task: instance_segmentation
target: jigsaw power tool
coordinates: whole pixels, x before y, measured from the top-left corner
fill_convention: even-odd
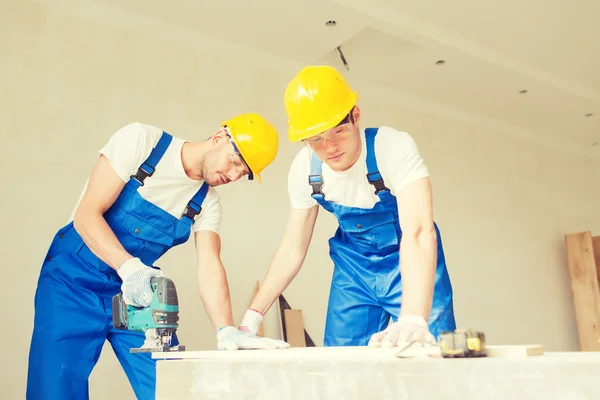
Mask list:
[[[151,279],[151,286],[153,294],[149,307],[136,307],[129,305],[124,301],[122,292],[112,297],[112,305],[113,326],[119,329],[136,331],[145,333],[146,339],[143,345],[139,348],[131,348],[130,353],[149,352],[161,352],[184,351],[186,347],[181,345],[171,346],[172,338],[178,327],[179,311],[177,292],[173,281],[165,277],[156,277]]]

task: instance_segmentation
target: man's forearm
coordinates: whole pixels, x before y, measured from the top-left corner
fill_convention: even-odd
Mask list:
[[[124,248],[102,215],[97,213],[81,211],[81,213],[77,213],[74,219],[74,227],[85,243],[95,255],[115,270],[126,261],[132,257]]]
[[[198,271],[198,281],[199,293],[205,309],[213,326],[216,331],[223,326],[232,326],[233,324],[229,287],[224,266],[218,261],[214,261]]]
[[[278,297],[287,287],[297,274],[305,258],[299,255],[294,255],[281,247],[274,255],[271,265],[257,294],[250,307],[264,315],[269,309]]]
[[[423,232],[418,235],[407,235],[402,238],[400,250],[400,264],[402,279],[402,294],[401,315],[415,315],[422,316],[428,321],[430,312],[432,301],[435,278],[435,273],[437,261],[437,240],[435,231]]]

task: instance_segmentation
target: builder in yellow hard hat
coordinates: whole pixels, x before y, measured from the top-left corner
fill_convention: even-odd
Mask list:
[[[357,104],[358,96],[339,72],[330,66],[310,66],[303,69],[291,80],[285,92],[285,107],[289,122],[289,140],[305,143],[291,165],[288,184],[291,209],[284,236],[261,287],[250,308],[245,314],[240,329],[255,333],[264,314],[299,271],[307,252],[320,205],[338,219],[339,227],[329,242],[334,269],[329,299],[324,340],[325,346],[403,346],[415,339],[418,343],[433,342],[441,332],[455,329],[452,288],[446,266],[440,233],[433,219],[432,192],[428,170],[411,135],[386,126],[363,129],[359,127],[361,112]]]
[[[154,330],[145,333],[116,329],[111,322],[111,298],[121,291],[126,304],[137,307],[148,307],[152,298],[151,279],[164,274],[153,263],[168,250],[187,241],[193,231],[196,244],[200,295],[216,332],[219,349],[234,349],[288,348],[288,343],[259,337],[239,330],[233,324],[227,279],[220,257],[221,204],[215,187],[246,177],[260,181],[260,173],[275,159],[278,149],[278,135],[272,124],[257,114],[243,114],[225,122],[206,140],[191,142],[175,137],[156,127],[140,123],[132,123],[118,130],[101,150],[99,157],[68,224],[58,230],[44,260],[35,297],[35,318],[29,360],[27,398],[87,398],[88,378],[108,338],[127,375],[137,398],[154,399],[155,385],[155,362],[148,353],[129,353],[132,348],[161,349],[163,344]],[[175,336],[171,345],[179,344]]]

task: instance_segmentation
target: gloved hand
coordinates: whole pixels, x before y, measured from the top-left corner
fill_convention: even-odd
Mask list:
[[[244,332],[251,333],[257,335],[260,328],[260,325],[263,319],[263,315],[257,311],[252,309],[247,310],[239,327],[239,330]]]
[[[424,318],[420,316],[400,316],[397,322],[391,324],[384,330],[372,335],[368,344],[369,347],[398,347],[402,348],[414,341],[417,341],[419,345],[434,344],[436,343],[435,339],[429,330],[428,324]]]
[[[121,290],[123,294],[123,299],[128,304],[137,307],[147,307],[151,302],[153,293],[150,284],[151,278],[155,277],[164,276],[163,271],[146,266],[139,258],[132,258],[123,263],[116,271],[122,280]]]
[[[242,331],[232,326],[227,326],[220,329],[217,335],[218,342],[217,347],[220,350],[229,350],[272,349],[285,349],[291,347],[288,343],[283,341],[267,338],[262,338],[254,334]]]

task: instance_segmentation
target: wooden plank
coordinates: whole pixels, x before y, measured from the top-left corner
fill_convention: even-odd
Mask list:
[[[280,336],[284,342],[285,341],[286,341],[285,321],[283,312],[285,308],[283,303],[281,302],[285,302],[285,300],[281,294],[278,299],[278,301],[276,301],[277,310],[279,317],[279,324]]]
[[[378,348],[363,346],[331,346],[329,347],[299,347],[283,349],[253,350],[238,350],[234,351],[212,350],[189,350],[178,352],[155,352],[151,353],[152,358],[157,359],[171,360],[188,359],[230,359],[238,361],[253,360],[321,360],[330,361],[334,359],[349,360],[353,361],[371,359],[376,360],[395,359],[395,355],[399,350],[396,348]]]
[[[280,316],[280,330],[281,336],[285,342],[287,341],[286,334],[284,312],[284,310],[291,309],[291,307],[283,295],[282,293],[278,298],[277,305],[278,312]],[[306,343],[306,347],[314,347],[316,346],[314,342],[305,329],[304,330],[304,339]]]
[[[304,329],[302,311],[294,309],[285,309],[284,314],[286,329],[286,335],[287,341],[291,347],[306,347],[306,342],[304,334]]]
[[[177,352],[152,352],[150,358],[164,360],[176,360],[193,359],[198,360],[215,359],[241,361],[256,360],[260,361],[265,360],[321,360],[328,362],[333,360],[364,361],[368,360],[379,361],[395,360],[399,351],[398,347],[387,348],[360,346],[329,346],[327,347],[301,347],[282,349],[254,350],[237,350],[233,351],[217,350],[189,350]],[[540,360],[547,360],[541,362],[555,362],[560,359],[569,360],[586,360],[591,364],[600,365],[600,352],[586,352],[575,351],[571,352],[544,352],[542,356],[528,357],[531,361]],[[511,347],[513,345],[487,345],[488,348]],[[526,346],[538,346],[534,345],[514,345],[515,347]],[[493,357],[497,358],[505,358],[512,359],[512,357]]]
[[[487,345],[486,348],[488,357],[521,357],[540,356],[544,356],[544,349],[542,345]]]
[[[518,357],[544,356],[544,349],[542,345],[536,344],[532,344],[530,345],[486,345],[487,357],[492,357],[496,358],[503,357]],[[397,353],[397,358],[441,357],[441,352],[439,346],[435,346],[411,346]]]
[[[599,286],[600,288],[600,236],[596,236],[592,237],[592,244],[594,255],[596,267],[597,276],[598,278]]]
[[[565,240],[568,266],[571,279],[571,283],[578,333],[578,338],[581,351],[600,351],[600,288],[591,232],[587,231],[565,235]]]

